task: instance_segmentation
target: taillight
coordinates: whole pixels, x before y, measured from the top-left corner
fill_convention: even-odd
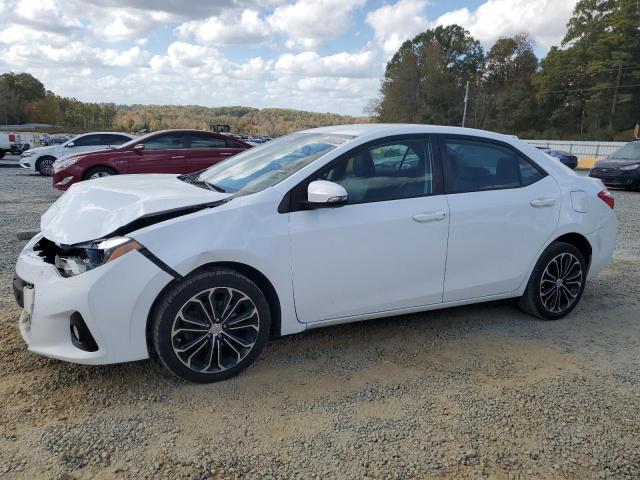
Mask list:
[[[614,197],[613,196],[608,189],[604,189],[598,193],[598,197],[603,201],[612,209],[614,209],[615,203]]]
[[[9,141],[13,143],[14,141],[15,143],[15,134],[11,133],[10,135],[9,133]]]

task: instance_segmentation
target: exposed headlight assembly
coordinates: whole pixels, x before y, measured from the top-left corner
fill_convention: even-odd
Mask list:
[[[21,154],[22,159],[23,158],[32,157],[36,152],[29,150],[26,151]]]
[[[144,247],[135,240],[125,237],[114,237],[107,239],[94,241],[61,249],[55,257],[55,266],[63,275],[68,277],[80,274],[110,262],[133,250],[138,250]]]
[[[85,157],[82,155],[78,155],[80,156],[69,157],[56,160],[53,165],[54,173],[58,173],[58,172],[67,168],[71,166],[80,160]]]
[[[621,167],[620,166],[620,170],[626,170],[624,171],[634,170],[640,168],[640,164],[631,164],[633,165],[629,165]]]

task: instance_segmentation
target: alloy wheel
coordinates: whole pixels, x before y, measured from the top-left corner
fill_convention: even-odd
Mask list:
[[[44,175],[50,176],[53,175],[53,168],[54,160],[50,158],[45,158],[40,161],[39,166],[39,171]]]
[[[556,313],[560,313],[570,308],[574,303],[579,295],[583,280],[583,271],[581,263],[576,256],[570,253],[561,253],[550,260],[545,269],[541,277],[539,293],[542,304],[549,312]]]
[[[260,328],[260,318],[255,304],[247,295],[238,289],[225,287],[215,287],[203,291],[190,298],[180,309],[174,319],[171,332],[171,342],[175,356],[188,368],[195,371],[209,373],[225,371],[240,363],[251,351],[257,341]]]

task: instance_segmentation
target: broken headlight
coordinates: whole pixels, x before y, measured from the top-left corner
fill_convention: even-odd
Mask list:
[[[136,241],[127,237],[115,237],[107,239],[94,241],[82,244],[75,245],[61,250],[55,257],[55,266],[63,275],[68,277],[77,275],[105,264],[133,250],[138,250],[143,247]]]

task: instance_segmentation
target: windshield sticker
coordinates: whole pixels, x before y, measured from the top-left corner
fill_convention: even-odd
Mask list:
[[[334,136],[329,136],[322,138],[320,141],[323,143],[335,146],[337,147],[345,143],[349,140],[349,138]]]

